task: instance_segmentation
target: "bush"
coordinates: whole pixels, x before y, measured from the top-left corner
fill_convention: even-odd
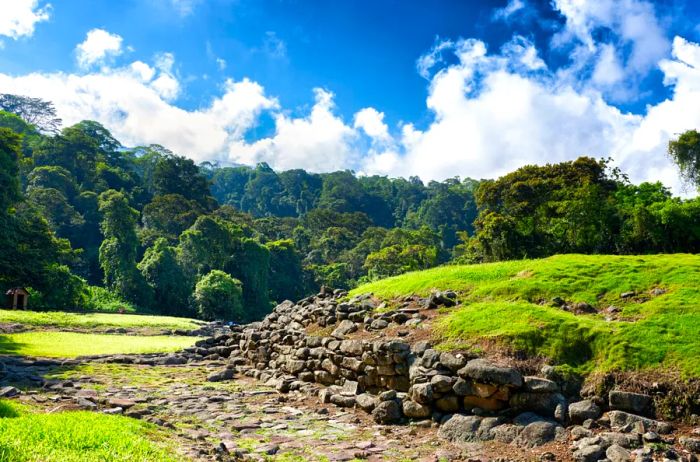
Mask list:
[[[201,279],[196,286],[194,296],[194,303],[198,313],[201,318],[207,320],[230,320],[241,321],[244,316],[243,301],[242,294],[243,294],[241,282],[222,271],[218,270],[213,270]]]
[[[114,313],[119,312],[133,313],[137,312],[137,308],[129,302],[123,300],[117,295],[102,287],[96,286],[88,286],[87,291],[87,303],[86,308],[91,311],[108,312]]]

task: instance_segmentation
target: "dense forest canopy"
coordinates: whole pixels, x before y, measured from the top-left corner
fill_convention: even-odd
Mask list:
[[[417,176],[407,179],[356,175],[348,170],[321,174],[297,170],[276,172],[267,165],[227,167],[196,163],[159,145],[126,148],[96,121],[85,121],[62,129],[51,103],[13,95],[0,95],[0,190],[0,289],[21,285],[31,289],[33,308],[56,309],[136,309],[160,313],[242,321],[259,318],[276,302],[303,297],[323,284],[346,289],[362,282],[452,262],[477,262],[545,256],[565,252],[600,253],[695,252],[700,248],[700,201],[676,198],[660,183],[634,185],[604,160],[585,158],[553,165],[527,166],[496,180],[451,179],[425,184]],[[700,162],[700,136],[692,130],[669,144],[669,152],[688,181],[696,184]]]

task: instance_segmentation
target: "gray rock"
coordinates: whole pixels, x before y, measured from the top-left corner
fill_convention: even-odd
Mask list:
[[[562,426],[557,425],[552,422],[543,420],[543,421],[534,422],[529,424],[522,429],[515,441],[516,444],[526,447],[533,447],[540,446],[561,437],[565,432]]]
[[[412,386],[409,392],[410,395],[413,400],[421,404],[430,404],[433,399],[433,389],[431,383],[424,383],[422,384],[416,384]]]
[[[438,431],[438,436],[452,442],[469,442],[478,441],[478,431],[483,418],[478,416],[467,416],[459,414],[453,414],[443,421]]]
[[[224,369],[224,370],[210,374],[207,378],[207,381],[212,382],[216,382],[233,379],[234,375],[234,369]]]
[[[351,396],[346,396],[338,394],[335,394],[330,397],[330,403],[334,404],[340,407],[350,408],[355,406],[356,401],[355,397]]]
[[[6,386],[1,388],[0,389],[0,397],[8,398],[16,396],[20,394],[20,390],[15,387],[11,386]]]
[[[377,398],[367,393],[363,393],[355,397],[356,405],[367,412],[371,412],[375,407],[378,402]]]
[[[466,362],[466,359],[463,355],[459,354],[456,355],[449,352],[444,352],[440,354],[439,361],[441,364],[454,372],[465,366]]]
[[[409,400],[403,401],[403,412],[406,417],[418,419],[426,418],[431,416],[432,412],[431,407],[417,402]]]
[[[692,437],[681,437],[679,440],[679,444],[685,449],[691,452],[696,454],[700,454],[700,438]]]
[[[509,404],[513,409],[521,411],[532,411],[547,417],[555,417],[555,412],[558,406],[566,406],[566,400],[564,396],[559,393],[538,393],[522,392],[513,394],[510,399]]]
[[[391,400],[389,401],[383,401],[378,404],[372,412],[372,416],[375,421],[380,424],[389,424],[398,423],[402,417],[402,412],[401,405],[395,400]]]
[[[471,383],[461,378],[457,378],[453,386],[453,391],[456,395],[460,396],[464,396],[471,395],[475,394]]]
[[[638,426],[643,430],[637,433],[643,433],[649,430],[653,430],[660,434],[669,434],[673,429],[671,425],[665,422],[655,420],[621,411],[615,411],[611,411],[607,414],[610,420],[611,427],[614,429],[623,429]]]
[[[649,410],[652,400],[651,396],[643,394],[614,390],[609,393],[609,404],[611,409],[625,411],[637,414],[645,414]]]
[[[389,324],[386,320],[380,319],[378,319],[373,321],[370,325],[370,329],[375,330],[381,330],[387,328]]]
[[[605,448],[599,445],[594,444],[590,445],[584,446],[574,451],[572,455],[574,460],[577,462],[597,462],[605,457]]]
[[[496,366],[482,359],[476,359],[468,362],[463,368],[458,371],[459,376],[487,383],[502,385],[510,385],[516,387],[522,386],[523,382],[523,378],[519,371],[513,368]]]
[[[438,410],[442,412],[447,414],[455,412],[459,410],[459,401],[457,397],[453,395],[447,395],[449,396],[444,396],[438,399],[434,403]]]
[[[556,393],[560,391],[559,385],[554,381],[538,377],[530,376],[524,377],[524,382],[525,390],[529,392],[538,393]]]
[[[430,383],[434,391],[436,391],[439,393],[443,393],[447,392],[451,390],[454,382],[454,379],[451,377],[443,375],[434,375],[430,381]]]
[[[602,410],[591,400],[584,400],[569,404],[569,417],[572,423],[576,424],[580,424],[589,419],[598,419],[602,414]]]
[[[336,328],[331,335],[336,338],[343,339],[345,335],[347,335],[354,332],[358,329],[356,324],[349,320],[343,320]]]
[[[606,457],[612,462],[626,462],[630,460],[631,454],[628,450],[616,444],[612,444],[606,451]]]

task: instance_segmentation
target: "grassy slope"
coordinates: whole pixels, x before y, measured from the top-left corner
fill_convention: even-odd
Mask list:
[[[0,461],[7,462],[41,461],[46,462],[82,462],[103,461],[108,462],[141,460],[142,461],[167,462],[180,460],[172,456],[172,451],[154,441],[166,439],[154,425],[134,419],[118,416],[111,416],[88,412],[63,412],[51,414],[33,413],[26,407],[9,401],[0,401]]]
[[[178,351],[193,345],[198,338],[183,336],[139,336],[77,333],[67,332],[54,332],[34,331],[0,336],[0,354],[8,354],[34,356],[68,358],[79,356],[99,354],[128,354]]]
[[[435,328],[436,338],[444,347],[474,345],[495,341],[534,355],[543,355],[583,371],[604,370],[627,370],[657,367],[677,368],[687,376],[700,377],[700,256],[682,254],[644,256],[605,256],[561,255],[539,260],[529,260],[466,266],[448,266],[399,276],[364,285],[354,290],[352,294],[371,292],[384,299],[409,294],[427,294],[433,289],[453,289],[461,292],[462,308],[447,310]],[[575,315],[540,303],[557,295],[570,302],[587,302],[599,308],[615,305],[621,308],[623,318],[633,318],[634,322],[606,322],[601,315]],[[667,293],[642,303],[621,300],[620,293],[631,291],[647,294],[655,287],[666,289]]]
[[[168,329],[195,329],[199,326],[193,319],[164,316],[153,316],[125,314],[91,313],[86,314],[63,312],[40,312],[16,310],[0,310],[0,323],[19,323],[34,326],[51,326],[61,328],[71,328],[122,327],[127,328],[144,327]]]

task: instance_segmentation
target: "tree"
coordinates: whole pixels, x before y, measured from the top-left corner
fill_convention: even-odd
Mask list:
[[[165,155],[156,162],[152,179],[154,192],[158,195],[179,194],[186,198],[197,202],[206,210],[213,210],[216,206],[216,201],[211,195],[209,188],[209,182],[192,160],[184,157],[173,155]]]
[[[194,301],[198,314],[202,319],[209,320],[222,320],[226,321],[233,320],[240,322],[244,318],[244,314],[241,282],[222,271],[217,270],[213,270],[203,277],[196,285],[194,296]]]
[[[0,128],[0,214],[6,214],[11,205],[19,201],[21,197],[20,193],[19,170],[18,164],[20,156],[21,140],[21,136],[8,128],[3,128]]]
[[[679,168],[681,176],[685,181],[697,187],[700,187],[700,133],[696,130],[688,130],[679,136],[677,140],[670,140],[668,146],[668,153],[671,158]]]
[[[153,246],[147,249],[143,258],[138,267],[146,281],[153,289],[154,299],[153,310],[159,313],[174,315],[187,315],[191,314],[188,309],[188,298],[192,290],[192,282],[187,278],[177,262],[175,249],[169,245],[165,239],[159,238]]]
[[[105,286],[123,298],[140,306],[150,306],[152,302],[152,292],[141,274],[138,270],[136,264],[138,241],[135,229],[136,222],[138,218],[138,212],[130,207],[126,197],[123,193],[110,189],[99,196],[99,209],[103,217],[101,227],[104,239],[99,249],[99,261],[104,274],[104,280]]]
[[[175,242],[181,233],[193,225],[198,217],[204,213],[200,204],[195,201],[189,200],[179,194],[168,194],[163,196],[155,196],[152,201],[143,208],[142,221],[145,228],[155,231],[159,236],[167,238],[171,242]]]
[[[267,243],[266,246],[270,253],[269,273],[270,299],[277,302],[280,302],[286,299],[295,300],[301,299],[305,294],[305,290],[304,271],[302,267],[301,258],[294,245],[293,240],[288,239]]]
[[[48,102],[40,99],[17,95],[7,94],[0,94],[0,110],[6,111],[15,114],[45,133],[57,133],[62,121],[57,116],[55,108],[52,102]]]

